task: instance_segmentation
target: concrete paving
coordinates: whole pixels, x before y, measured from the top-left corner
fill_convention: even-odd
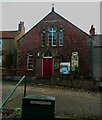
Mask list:
[[[54,96],[56,99],[55,111],[55,115],[66,116],[70,114],[78,115],[91,116],[98,116],[102,114],[101,103],[100,103],[102,95],[102,93],[96,92],[90,92],[82,90],[78,90],[61,87],[56,86],[54,87],[39,85],[35,85],[31,84],[33,85],[27,85],[27,95],[31,95],[40,94]],[[22,85],[18,87],[14,95],[13,94],[9,101],[4,107],[5,108],[13,109],[20,108],[22,107],[23,89],[23,85]],[[5,97],[15,85],[15,83],[3,82],[2,87],[2,93],[3,100]]]

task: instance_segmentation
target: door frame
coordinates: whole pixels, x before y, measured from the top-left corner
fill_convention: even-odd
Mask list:
[[[43,59],[46,58],[52,58],[52,77],[54,73],[54,67],[53,69],[54,61],[53,57],[43,57],[42,60],[42,77],[44,77],[43,74]]]

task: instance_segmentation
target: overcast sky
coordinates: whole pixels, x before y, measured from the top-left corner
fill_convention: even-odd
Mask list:
[[[17,30],[18,24],[20,21],[24,21],[26,30],[26,32],[32,28],[35,25],[50,12],[51,12],[52,5],[53,1],[51,2],[3,2],[2,5],[2,30]],[[100,32],[100,2],[54,2],[54,7],[56,12],[78,27],[87,33],[89,33],[90,26],[93,24],[94,25],[96,29],[96,33],[99,34]]]

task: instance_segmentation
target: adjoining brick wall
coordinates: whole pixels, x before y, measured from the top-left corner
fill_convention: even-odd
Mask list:
[[[36,72],[36,76],[38,77],[42,77],[43,73],[42,72],[42,66],[43,62],[42,58],[36,58],[36,70],[35,68]]]

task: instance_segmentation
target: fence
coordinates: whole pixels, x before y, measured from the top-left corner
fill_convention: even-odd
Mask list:
[[[8,102],[9,98],[13,95],[17,88],[24,79],[24,98],[26,95],[26,76],[23,76],[16,85],[11,91],[6,98],[5,98],[0,106],[0,108],[1,110],[3,106]]]

